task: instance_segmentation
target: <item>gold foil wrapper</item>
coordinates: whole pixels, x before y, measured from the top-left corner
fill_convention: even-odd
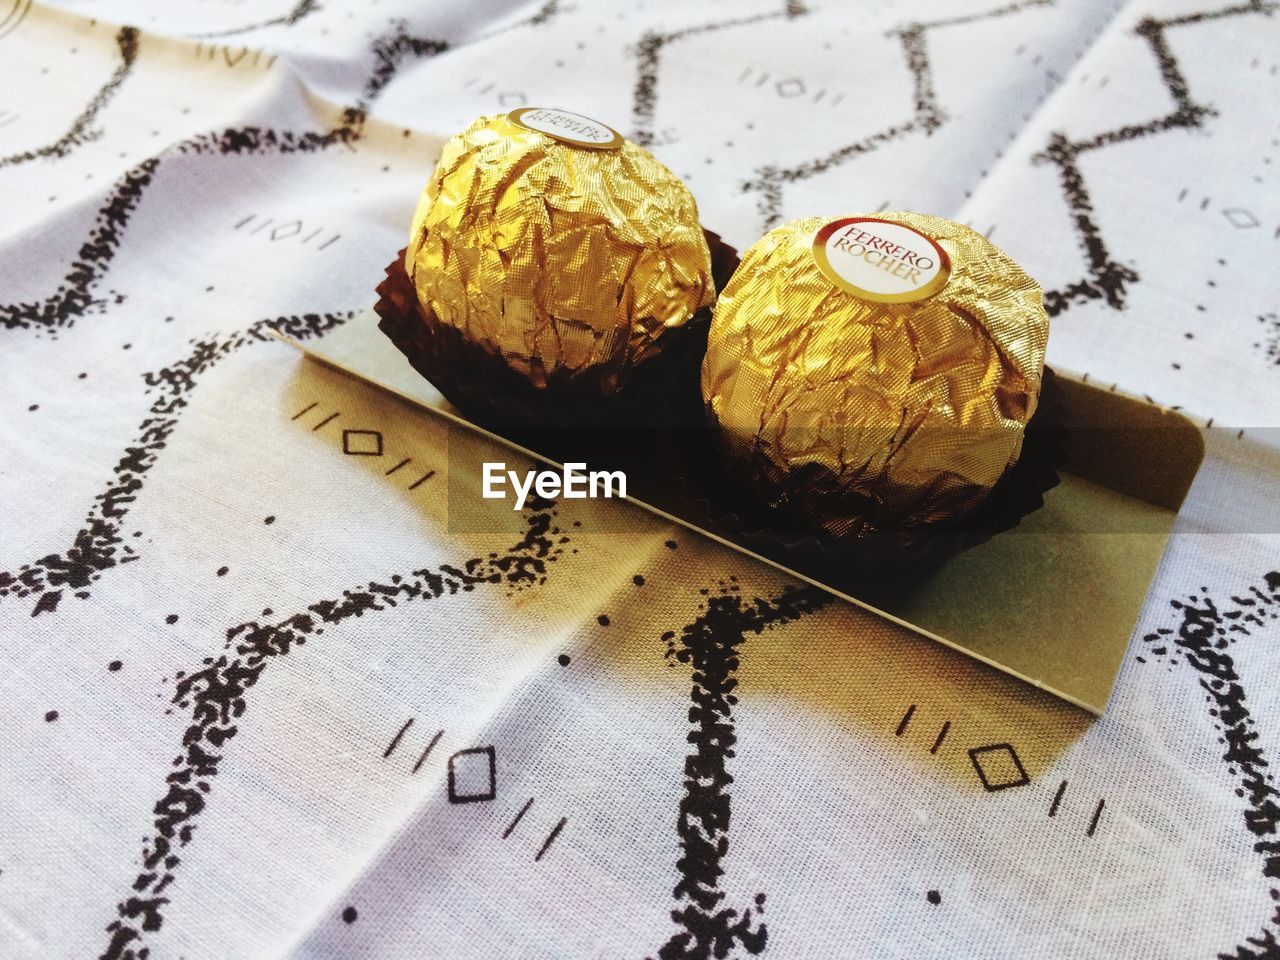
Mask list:
[[[752,488],[755,498],[797,519],[803,526],[843,537],[902,531],[964,516],[978,504],[1019,456],[1025,426],[1037,406],[1049,326],[1039,286],[1008,256],[971,229],[941,218],[897,212],[875,214],[877,219],[907,226],[933,240],[950,261],[950,274],[941,288],[914,302],[876,302],[840,289],[819,266],[814,255],[815,236],[832,218],[802,218],[773,230],[751,247],[717,301],[702,371],[703,398],[736,474]]]
[[[696,311],[714,302],[710,257],[693,198],[681,181],[646,151],[626,140],[606,149],[575,146],[499,115],[482,117],[446,143],[438,165],[417,205],[404,265],[423,306],[475,344],[498,357],[540,389],[563,378],[589,384],[606,396],[624,385],[633,369],[661,351],[664,333],[684,325]]]

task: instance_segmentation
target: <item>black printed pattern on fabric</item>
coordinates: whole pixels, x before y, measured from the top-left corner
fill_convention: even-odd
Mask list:
[[[76,117],[67,132],[56,140],[45,146],[0,157],[0,168],[20,165],[37,159],[58,158],[66,156],[76,148],[96,138],[99,134],[90,127],[99,113],[110,101],[132,71],[137,57],[139,32],[135,27],[124,26],[118,33],[116,39],[120,54],[120,63],[110,77]]]
[[[269,339],[272,329],[300,340],[323,333],[350,317],[349,313],[329,313],[263,320],[230,337],[193,341],[193,352],[177,363],[144,376],[146,384],[160,393],[131,444],[121,454],[105,490],[96,497],[70,549],[45,556],[10,571],[0,571],[0,599],[34,597],[33,615],[54,612],[68,590],[79,600],[88,597],[88,587],[106,570],[137,559],[136,550],[124,542],[122,523],[178,422],[199,376],[221,359],[247,345]],[[369,107],[393,78],[407,57],[433,56],[447,48],[445,42],[410,36],[402,22],[372,44],[374,64],[357,105],[345,109],[340,125],[326,132],[303,133],[247,127],[194,137],[138,165],[118,181],[62,283],[52,296],[40,302],[0,305],[0,326],[55,333],[92,309],[104,309],[107,301],[95,292],[121,247],[125,229],[164,157],[179,154],[237,154],[314,152],[336,145],[351,145],[360,138]],[[118,304],[124,297],[115,293],[111,298]]]
[[[105,489],[95,498],[71,546],[62,553],[49,554],[11,571],[0,571],[0,598],[35,598],[32,616],[55,611],[67,590],[79,599],[87,599],[89,587],[107,570],[139,559],[134,547],[125,542],[124,524],[129,512],[172,435],[200,377],[220,361],[243,347],[273,339],[273,331],[303,341],[329,331],[349,318],[350,314],[310,314],[260,321],[230,336],[195,341],[191,352],[181,361],[143,376],[148,388],[158,393],[138,431],[114,467]]]
[[[374,66],[356,103],[343,111],[339,124],[327,131],[278,131],[253,125],[193,136],[138,164],[119,178],[59,286],[48,298],[33,302],[0,304],[0,327],[35,331],[52,335],[73,325],[78,318],[91,311],[102,311],[110,301],[121,302],[124,295],[115,292],[108,298],[97,291],[121,248],[125,231],[164,159],[182,155],[207,155],[226,156],[272,154],[314,153],[335,147],[350,147],[362,138],[369,109],[407,59],[434,56],[448,48],[444,41],[410,36],[401,21],[371,45]]]
[[[456,565],[442,565],[433,570],[418,570],[346,590],[339,597],[310,604],[305,609],[271,623],[251,621],[227,629],[223,654],[205,658],[196,670],[176,674],[170,709],[184,711],[191,719],[182,736],[182,746],[155,807],[151,833],[143,839],[142,866],[129,894],[116,905],[117,918],[107,926],[108,943],[99,960],[146,960],[151,955],[145,938],[162,928],[168,898],[164,894],[176,878],[183,848],[193,841],[198,820],[211,798],[214,780],[251,704],[252,692],[268,665],[323,635],[325,627],[373,615],[412,601],[428,601],[470,592],[483,585],[516,591],[545,582],[548,566],[560,556],[568,539],[555,523],[555,512],[545,500],[527,510],[528,529],[522,539],[505,551],[472,558]]]
[[[927,44],[928,33],[933,30],[1005,17],[1033,8],[1052,5],[1052,0],[1024,0],[978,13],[923,22],[909,22],[893,28],[887,35],[899,38],[913,86],[913,112],[910,117],[838,148],[820,157],[789,167],[766,166],[758,170],[756,178],[743,184],[743,191],[758,193],[758,209],[766,230],[776,226],[782,219],[783,190],[786,184],[799,182],[826,172],[849,161],[873,152],[892,142],[911,135],[930,136],[949,119],[937,98]]]
[[[1271,881],[1270,898],[1280,903],[1280,794],[1260,740],[1260,731],[1248,705],[1244,681],[1229,650],[1239,640],[1280,621],[1280,570],[1266,573],[1261,582],[1224,602],[1208,597],[1207,590],[1171,605],[1182,617],[1176,627],[1160,629],[1144,637],[1147,656],[1136,657],[1142,663],[1150,657],[1176,666],[1183,663],[1196,673],[1224,749],[1220,759],[1236,782],[1235,795],[1244,801],[1244,827],[1257,838],[1253,848],[1262,859],[1262,876]],[[1280,953],[1276,932],[1280,927],[1280,907],[1259,934],[1248,937],[1231,952],[1217,954],[1225,960],[1278,960]]]
[[[765,893],[756,894],[754,907],[739,909],[721,906],[726,894],[720,887],[724,858],[728,851],[731,808],[729,761],[734,757],[735,736],[733,713],[740,646],[749,634],[760,634],[768,627],[789,623],[832,602],[832,597],[814,588],[790,588],[774,598],[745,600],[733,578],[720,585],[720,594],[708,598],[699,617],[680,630],[675,658],[693,669],[688,741],[693,746],[685,761],[684,795],[679,804],[677,827],[682,854],[677,863],[679,880],[673,892],[678,905],[670,914],[679,930],[656,952],[659,960],[703,960],[726,957],[737,944],[752,954],[761,954],[767,943],[767,926],[758,920],[765,903]]]
[[[1192,100],[1189,85],[1169,45],[1166,31],[1250,13],[1269,15],[1280,5],[1253,0],[1244,4],[1163,19],[1145,18],[1136,25],[1134,33],[1146,40],[1156,60],[1161,79],[1175,105],[1171,112],[1142,123],[1127,124],[1082,140],[1072,140],[1062,133],[1052,134],[1044,151],[1036,156],[1034,161],[1051,163],[1058,168],[1060,184],[1086,260],[1088,276],[1063,288],[1045,291],[1045,307],[1051,316],[1065,312],[1072,305],[1100,299],[1117,311],[1125,308],[1126,285],[1140,280],[1136,272],[1112,258],[1095,216],[1094,204],[1077,160],[1081,155],[1105,147],[1177,129],[1199,129],[1216,111]]]

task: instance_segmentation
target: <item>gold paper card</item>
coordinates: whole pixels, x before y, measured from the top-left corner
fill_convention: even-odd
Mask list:
[[[1103,711],[1179,509],[1203,458],[1203,439],[1193,423],[1176,413],[1060,375],[1071,435],[1071,461],[1060,485],[1046,495],[1045,506],[1015,528],[955,558],[908,596],[884,609],[748,549],[721,534],[698,527],[680,502],[647,502],[631,498],[637,506],[694,530],[956,650],[980,660],[1098,715]],[[316,359],[407,399],[431,413],[489,438],[500,460],[502,445],[532,453],[469,422],[416,373],[377,328],[377,317],[372,312],[360,315],[319,340],[293,345]],[[1017,570],[1016,577],[1003,576],[993,589],[994,571]]]

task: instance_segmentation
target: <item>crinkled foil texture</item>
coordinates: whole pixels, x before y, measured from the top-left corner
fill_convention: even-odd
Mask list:
[[[976,506],[1020,455],[1024,427],[1036,409],[1049,330],[1040,288],[1017,264],[973,230],[940,218],[897,212],[875,215],[913,228],[935,239],[951,258],[952,270],[947,286],[927,300],[897,304],[866,301],[839,290],[820,272],[812,253],[813,235],[832,218],[804,218],[775,229],[751,247],[717,302],[702,371],[702,393],[737,479],[750,485],[756,498],[794,517],[800,524],[841,536],[889,533],[962,517]]]
[[[446,143],[439,163],[418,204],[404,262],[422,304],[477,345],[497,356],[540,388],[557,379],[588,382],[606,396],[624,385],[632,369],[660,351],[664,332],[684,325],[697,310],[714,302],[710,257],[693,198],[685,186],[649,153],[626,140],[619,149],[599,150],[572,146],[498,116],[483,117]]]

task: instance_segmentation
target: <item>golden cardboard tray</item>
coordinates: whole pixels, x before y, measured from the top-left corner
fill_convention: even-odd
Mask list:
[[[904,597],[873,604],[699,525],[685,504],[627,497],[635,504],[1042,689],[1097,715],[1103,712],[1178,513],[1205,453],[1201,432],[1190,420],[1175,412],[1058,373],[1069,433],[1069,465],[1058,486],[1046,494],[1043,508],[1025,517],[1019,526],[953,558]],[[472,423],[425,381],[377,328],[378,316],[369,310],[322,337],[304,344],[281,338],[314,359],[373,384],[506,447],[559,468],[562,464]]]

